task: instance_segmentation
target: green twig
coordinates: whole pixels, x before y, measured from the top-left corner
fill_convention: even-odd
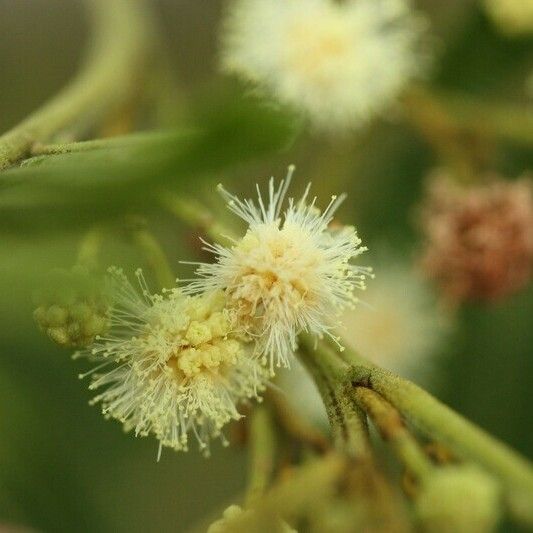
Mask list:
[[[209,209],[205,207],[202,203],[186,197],[179,197],[176,195],[167,193],[161,197],[162,204],[172,213],[183,222],[199,229],[215,242],[220,242],[224,240],[227,242],[228,238],[232,238],[232,231],[222,224],[217,221]]]
[[[370,450],[366,417],[363,411],[352,402],[348,385],[343,377],[344,366],[335,358],[331,358],[329,353],[314,349],[314,340],[304,335],[301,339],[301,346],[303,350],[301,357],[302,362],[312,374],[326,408],[331,427],[336,448],[353,459],[360,460],[367,460],[370,456]]]
[[[529,106],[498,101],[492,101],[451,93],[437,93],[435,97],[454,119],[459,127],[472,131],[482,136],[504,139],[523,144],[533,144],[533,108]]]
[[[148,143],[163,140],[170,135],[175,135],[174,131],[152,131],[148,132],[139,132],[126,135],[77,142],[48,144],[37,143],[32,148],[32,153],[34,156],[53,155],[58,155],[72,153],[86,152],[95,150],[118,149],[129,147],[143,146]]]
[[[384,440],[388,442],[396,455],[404,465],[408,471],[421,480],[429,474],[434,467],[414,437],[406,427],[398,411],[378,393],[366,387],[355,387],[352,392],[355,401],[371,418]]]
[[[93,19],[92,41],[87,59],[75,78],[50,101],[12,129],[0,137],[0,169],[10,166],[29,154],[34,143],[45,141],[55,134],[82,123],[86,126],[96,123],[105,114],[125,101],[136,89],[150,43],[149,14],[145,12],[144,0],[86,0]]]
[[[155,275],[157,281],[161,288],[173,288],[176,284],[176,278],[168,262],[167,256],[161,247],[158,241],[149,230],[141,227],[133,230],[132,236],[135,243],[144,256],[147,263]]]
[[[82,265],[90,270],[94,270],[97,266],[98,260],[98,256],[103,240],[103,230],[99,227],[95,227],[87,232],[82,239],[78,249],[77,264]]]
[[[307,445],[317,452],[324,453],[330,449],[330,445],[327,438],[321,431],[317,429],[304,418],[299,415],[286,399],[283,394],[274,388],[268,391],[267,399],[274,406],[277,420],[289,436]]]
[[[464,153],[467,147],[460,146],[461,140],[458,136],[462,132],[472,133],[482,138],[504,139],[519,143],[533,144],[533,108],[527,105],[497,100],[489,100],[458,93],[438,91],[431,91],[420,87],[412,90],[405,96],[403,102],[409,117],[431,137],[435,136],[439,137],[441,142],[455,143],[455,146],[449,146],[449,149]],[[443,136],[449,136],[446,142]]]
[[[262,406],[258,406],[254,410],[251,416],[250,429],[250,456],[249,479],[248,486],[245,498],[245,506],[250,507],[260,499],[266,491],[272,476],[274,465],[275,435],[273,429],[271,416],[266,407]]]
[[[341,356],[346,365],[344,369],[349,380],[356,386],[363,385],[376,391],[399,410],[406,419],[428,436],[441,442],[462,457],[478,463],[498,478],[505,488],[511,510],[518,519],[533,525],[533,508],[525,502],[533,502],[533,468],[529,461],[436,399],[418,386],[370,363],[349,348],[338,355],[329,345],[321,343],[320,350],[330,354],[329,358]]]

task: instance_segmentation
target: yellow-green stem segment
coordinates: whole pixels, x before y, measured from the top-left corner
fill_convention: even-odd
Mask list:
[[[85,0],[93,21],[90,44],[86,60],[73,80],[54,97],[11,130],[0,136],[0,170],[15,164],[29,154],[34,143],[47,141],[52,136],[80,124],[86,127],[94,124],[106,114],[127,101],[136,90],[151,43],[150,13],[146,12],[146,2],[142,0]]]
[[[463,458],[477,463],[498,478],[504,487],[510,509],[516,518],[528,524],[533,525],[533,466],[529,461],[513,450],[484,431],[416,385],[370,363],[349,348],[337,354],[334,348],[323,342],[319,346],[319,350],[331,361],[338,360],[334,370],[339,377],[342,373],[355,386],[363,385],[376,391],[401,412],[406,419],[425,434],[447,446]]]
[[[275,438],[271,415],[266,406],[258,406],[254,410],[251,416],[250,427],[250,445],[249,476],[248,487],[245,499],[245,503],[246,507],[250,507],[259,501],[266,491],[270,482],[274,468],[275,442]]]
[[[395,454],[409,472],[421,480],[427,476],[434,467],[414,437],[406,427],[399,412],[377,392],[365,387],[356,387],[351,391],[356,402],[369,416],[374,423],[384,440],[389,443]]]

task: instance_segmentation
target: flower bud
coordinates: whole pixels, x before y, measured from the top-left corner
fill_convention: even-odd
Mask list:
[[[37,306],[34,312],[34,318],[39,327],[52,341],[61,346],[71,348],[77,348],[84,347],[92,343],[98,335],[104,334],[109,329],[109,319],[108,314],[109,304],[102,282],[96,279],[83,267],[76,266],[70,270],[56,270],[50,273],[45,285],[36,296]]]
[[[432,533],[487,533],[494,530],[500,518],[500,490],[494,479],[474,466],[466,466],[462,465],[439,468],[423,483],[415,505],[417,515],[425,532]]]

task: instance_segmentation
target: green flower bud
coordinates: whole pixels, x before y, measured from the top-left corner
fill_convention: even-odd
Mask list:
[[[488,533],[495,529],[499,521],[501,513],[500,490],[495,480],[487,474],[474,466],[461,465],[445,467],[436,470],[423,484],[415,504],[418,517],[425,532],[432,533]]]
[[[106,333],[109,328],[109,301],[102,281],[97,279],[82,267],[77,266],[69,270],[58,270],[51,272],[45,285],[36,296],[38,306],[34,312],[34,318],[39,327],[52,341],[61,346],[69,348],[80,348],[90,345],[98,335]]]

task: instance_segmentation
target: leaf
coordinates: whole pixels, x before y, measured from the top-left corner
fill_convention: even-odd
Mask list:
[[[285,115],[251,102],[234,99],[231,103],[216,107],[204,118],[205,127],[188,130],[158,131],[94,142],[80,143],[78,151],[33,158],[20,167],[7,170],[0,175],[0,224],[4,231],[14,233],[43,231],[48,228],[70,228],[115,217],[127,212],[146,211],[154,206],[155,193],[163,188],[182,189],[195,189],[198,180],[245,162],[259,158],[288,146],[294,137],[294,129]]]

